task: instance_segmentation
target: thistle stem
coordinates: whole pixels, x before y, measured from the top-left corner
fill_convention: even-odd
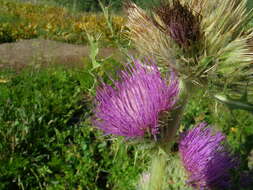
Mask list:
[[[163,151],[158,151],[158,153],[154,155],[153,155],[150,172],[150,177],[149,184],[146,190],[162,190],[165,188],[166,170],[166,161],[167,161],[166,157],[167,157],[166,153],[162,152]]]
[[[185,107],[192,92],[192,87],[191,83],[187,82],[182,80],[180,83],[180,96],[178,102],[175,106],[175,108],[172,112],[170,116],[171,118],[168,122],[168,127],[165,128],[163,132],[163,135],[159,143],[160,148],[161,148],[166,152],[170,151],[170,147],[173,145],[176,135],[176,133],[180,125],[180,122],[182,118]]]
[[[149,179],[143,187],[142,190],[164,190],[165,188],[167,176],[166,165],[167,167],[167,161],[169,157],[169,153],[174,142],[175,141],[176,133],[180,124],[180,122],[182,118],[185,107],[191,94],[193,94],[193,93],[195,89],[190,82],[187,82],[183,80],[180,83],[180,96],[177,104],[176,107],[170,115],[172,119],[168,121],[168,127],[163,129],[161,139],[159,140],[158,145],[156,152],[151,155],[152,159],[150,171],[150,177]]]

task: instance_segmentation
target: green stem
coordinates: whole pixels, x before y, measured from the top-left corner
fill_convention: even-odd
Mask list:
[[[166,156],[167,156],[164,152],[158,151],[158,153],[154,155],[151,156],[153,156],[152,161],[150,173],[150,177],[149,184],[146,190],[162,190],[165,188],[166,170],[166,160],[167,162]]]
[[[150,171],[150,177],[147,183],[142,186],[142,190],[164,190],[166,185],[167,173],[166,169],[169,152],[174,142],[176,134],[182,118],[184,109],[186,105],[191,94],[193,94],[193,93],[196,88],[189,82],[185,81],[181,81],[180,86],[180,96],[178,102],[170,116],[170,120],[168,120],[167,127],[164,127],[161,131],[161,137],[158,142],[158,146],[156,152],[150,156],[152,156],[152,161]]]
[[[190,96],[190,95],[193,91],[193,87],[191,84],[191,83],[185,81],[181,81],[180,88],[181,90],[178,102],[175,106],[175,108],[172,112],[168,121],[167,125],[163,130],[161,135],[162,135],[161,139],[159,141],[159,146],[166,152],[170,151],[170,147],[173,143],[175,139],[176,135],[176,133],[180,125],[180,122],[182,118],[184,110]]]

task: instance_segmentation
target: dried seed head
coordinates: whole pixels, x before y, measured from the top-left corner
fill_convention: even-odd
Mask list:
[[[160,17],[164,24],[164,26],[160,25],[158,22],[154,21],[157,26],[164,32],[170,35],[170,37],[176,41],[180,46],[185,48],[189,47],[192,43],[193,42],[195,42],[199,40],[201,35],[200,28],[200,15],[196,14],[186,5],[181,4],[178,0],[172,0],[174,1],[170,4],[168,3],[160,6],[154,10],[156,14]]]

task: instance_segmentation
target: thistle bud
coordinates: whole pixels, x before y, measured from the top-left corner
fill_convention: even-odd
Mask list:
[[[166,33],[181,47],[187,48],[188,47],[194,42],[198,41],[200,38],[200,16],[196,14],[186,5],[184,5],[177,0],[172,0],[174,1],[170,4],[161,5],[161,6],[155,9],[155,12],[160,18],[163,21],[164,25],[160,25],[155,20],[155,23],[162,31]]]

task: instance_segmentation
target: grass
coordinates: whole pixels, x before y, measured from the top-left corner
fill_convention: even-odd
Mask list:
[[[0,85],[0,100],[1,104],[0,109],[0,138],[2,139],[0,145],[0,181],[1,179],[0,189],[95,189],[133,189],[138,174],[145,168],[145,159],[137,158],[133,157],[134,151],[134,147],[126,147],[118,140],[111,141],[92,126],[90,117],[92,106],[87,88],[82,81],[88,76],[79,71],[73,70],[66,71],[64,68],[50,68],[46,69],[32,69],[25,70],[18,74],[8,71],[1,71],[1,78],[9,81]]]

